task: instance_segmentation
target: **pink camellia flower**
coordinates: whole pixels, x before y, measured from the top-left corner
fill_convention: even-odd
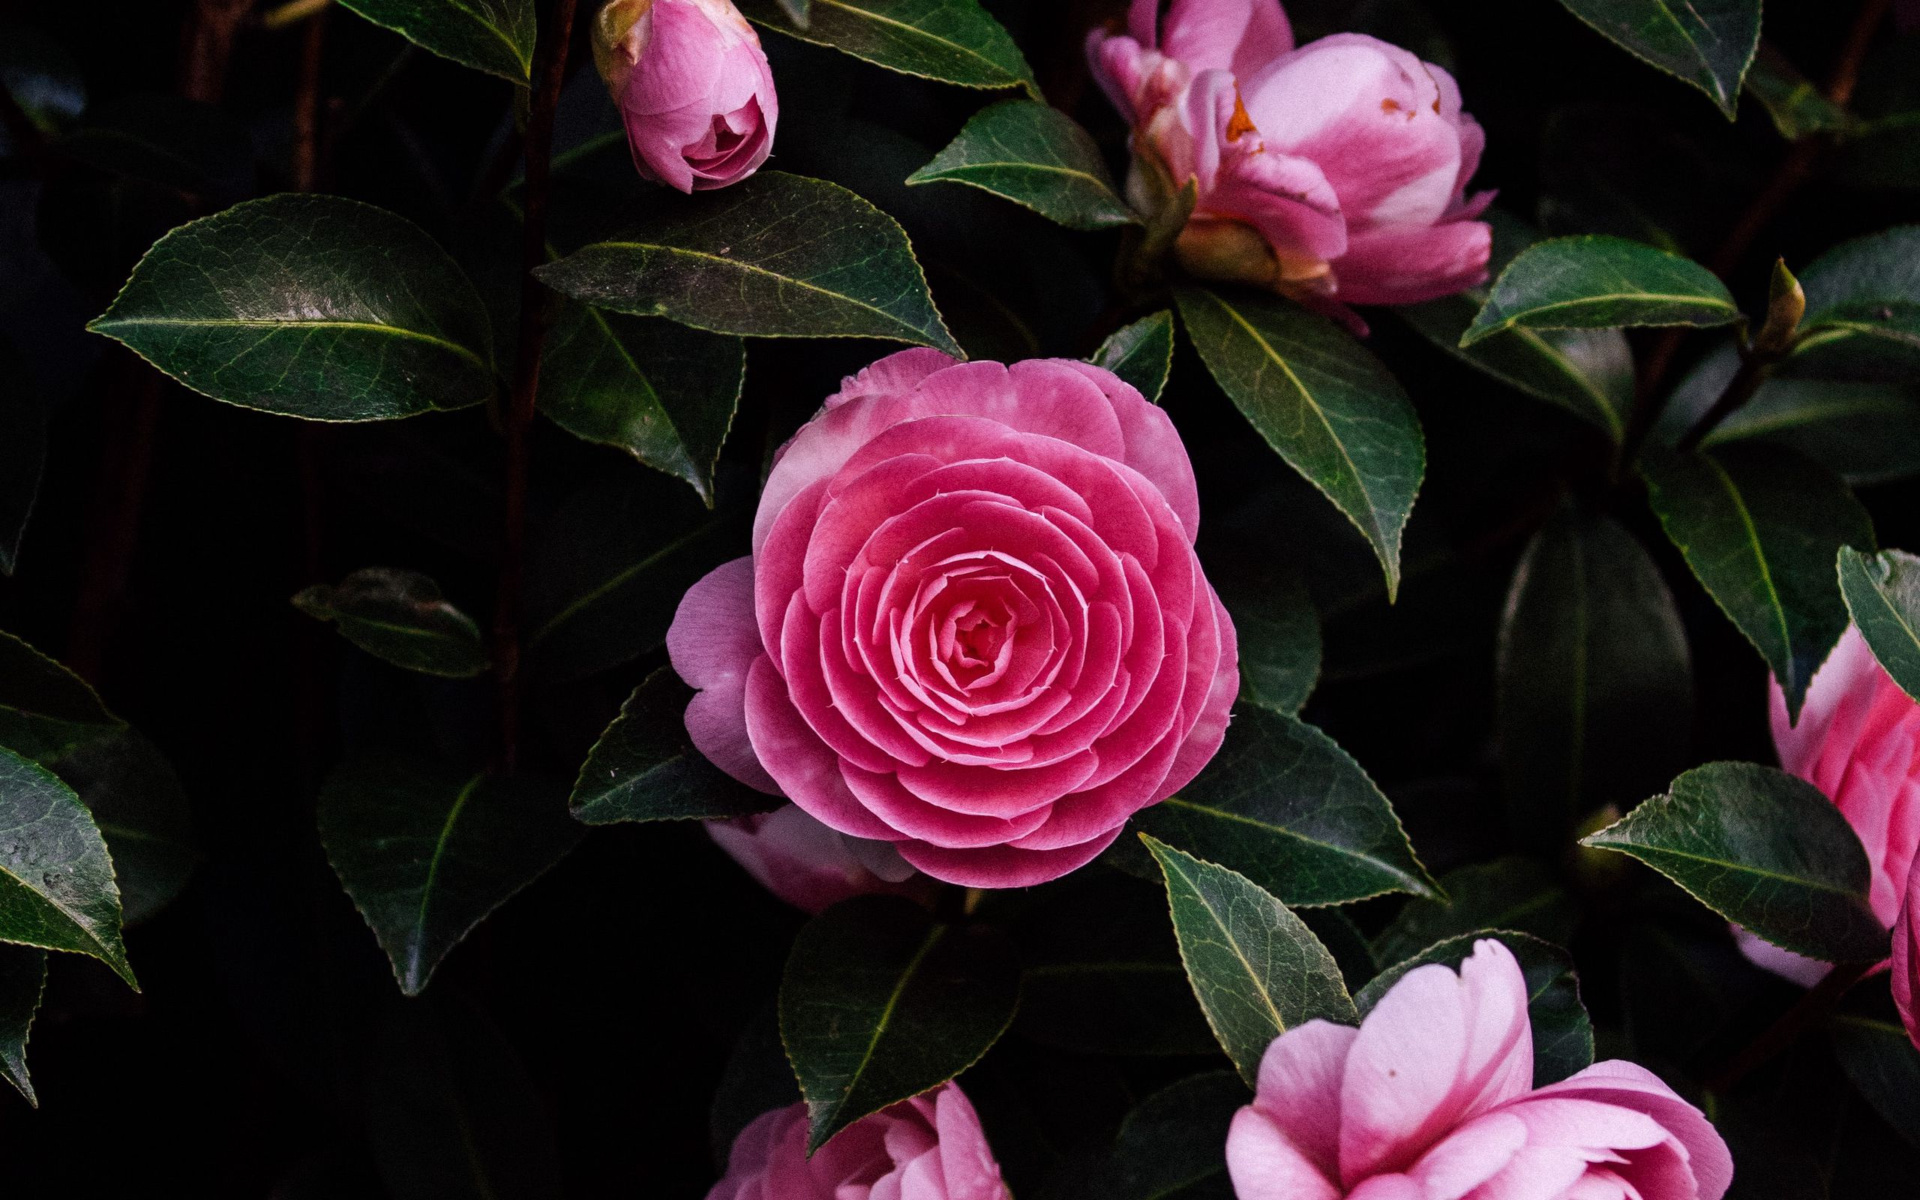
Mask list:
[[[599,11],[593,38],[596,63],[621,112],[635,165],[643,176],[687,192],[725,187],[749,176],[768,158],[779,111],[772,73],[754,30],[729,0],[613,0]]]
[[[1770,684],[1771,728],[1782,768],[1819,788],[1838,807],[1860,837],[1872,868],[1869,902],[1881,922],[1891,925],[1900,913],[1910,871],[1920,845],[1920,707],[1882,670],[1857,628],[1849,627],[1811,682],[1797,726],[1788,721],[1784,695],[1776,680]],[[1807,986],[1819,981],[1830,965],[1776,947],[1743,930],[1735,931],[1742,951],[1757,965]]]
[[[805,1104],[798,1103],[760,1115],[738,1135],[731,1150],[727,1173],[709,1192],[706,1200],[1011,1200],[974,1109],[956,1084],[949,1083],[856,1122],[830,1140],[810,1158],[806,1154],[808,1127]]]
[[[1193,274],[1269,288],[1347,315],[1344,304],[1405,304],[1449,295],[1486,280],[1491,227],[1476,219],[1493,194],[1465,195],[1485,143],[1482,129],[1462,108],[1460,91],[1449,73],[1398,47],[1356,33],[1331,36],[1296,49],[1288,20],[1276,0],[1176,0],[1157,37],[1157,0],[1133,0],[1127,34],[1095,30],[1087,45],[1094,73],[1134,130],[1129,199],[1145,213],[1159,212],[1190,178],[1197,184],[1197,204],[1174,249],[1179,262]]]
[[[790,803],[770,813],[706,822],[708,832],[717,844],[775,896],[810,913],[817,913],[832,905],[858,895],[883,893],[913,896],[926,890],[913,885],[924,882],[891,843],[850,837],[831,829]]]
[[[1724,1142],[1704,1116],[1645,1069],[1624,1061],[1600,1062],[1561,1082],[1533,1090],[1533,1053],[1525,980],[1512,954],[1498,941],[1482,940],[1456,973],[1436,963],[1416,968],[1397,981],[1357,1030],[1316,1019],[1276,1038],[1262,1058],[1255,1101],[1235,1114],[1226,1143],[1229,1172],[1239,1200],[1719,1200],[1731,1182],[1733,1165]]]
[[[1920,860],[1917,860],[1909,874],[1904,905],[1893,932],[1892,971],[1891,988],[1896,1005],[1910,1038],[1916,1048],[1920,1050]]]
[[[1169,417],[1108,371],[1070,360],[959,363],[934,350],[895,353],[852,377],[776,456],[752,529],[752,555],[718,567],[684,596],[667,641],[675,670],[699,692],[685,714],[694,745],[744,783],[783,794],[838,833],[894,843],[905,862],[938,879],[975,887],[1031,886],[1084,865],[1114,840],[1128,816],[1185,785],[1220,747],[1238,680],[1235,632],[1191,549],[1200,514],[1191,463]]]

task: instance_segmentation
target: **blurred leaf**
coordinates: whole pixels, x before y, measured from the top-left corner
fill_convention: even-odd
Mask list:
[[[1534,536],[1515,571],[1500,628],[1498,647],[1497,726],[1505,796],[1514,827],[1526,842],[1543,851],[1556,852],[1580,818],[1606,804],[1628,805],[1657,790],[1686,763],[1693,716],[1692,670],[1685,630],[1658,568],[1634,537],[1610,518],[1584,514],[1568,503]]]
[[[1880,665],[1909,696],[1920,698],[1920,558],[1900,550],[1888,550],[1876,555],[1864,555],[1849,547],[1842,547],[1837,558],[1840,586],[1854,624],[1858,627]]]
[[[1179,1080],[1148,1096],[1126,1116],[1111,1147],[1089,1168],[1074,1162],[1056,1176],[1044,1194],[1044,1200],[1233,1200],[1224,1151],[1228,1128],[1236,1111],[1251,1101],[1247,1086],[1231,1071],[1211,1071]]]
[[[621,711],[593,747],[575,783],[569,805],[576,820],[593,825],[630,821],[728,818],[772,810],[785,802],[784,798],[761,793],[729,777],[694,748],[685,728],[684,712],[695,694],[669,666],[656,669],[628,698]]]
[[[67,668],[10,634],[0,632],[0,746],[37,761],[52,761],[88,740],[103,737],[123,727],[122,722],[108,712],[90,686]]]
[[[1834,575],[1833,558],[1843,544],[1871,550],[1875,545],[1871,519],[1845,485],[1824,470],[1788,452],[1760,444],[1746,444],[1689,457],[1649,453],[1642,462],[1651,503],[1666,532],[1710,595],[1766,660],[1785,691],[1789,713],[1797,716],[1811,677],[1845,629],[1849,618]]]
[[[1552,235],[1605,234],[1620,236],[1678,254],[1704,254],[1717,247],[1748,197],[1767,184],[1721,123],[1703,114],[1704,122],[1683,121],[1667,108],[1622,97],[1611,101],[1584,99],[1550,111],[1545,120],[1539,163],[1541,193],[1536,210],[1541,229]]]
[[[715,1165],[726,1166],[734,1140],[747,1125],[764,1113],[799,1102],[802,1097],[781,1041],[777,1005],[770,1002],[750,1020],[735,1042],[721,1074],[709,1114],[709,1136]]]
[[[1222,750],[1180,794],[1136,814],[1135,826],[1164,842],[1238,872],[1291,906],[1343,903],[1397,891],[1431,896],[1436,887],[1418,860],[1392,807],[1360,766],[1322,732],[1289,716],[1243,705],[1235,710]]]
[[[81,67],[58,42],[29,26],[0,21],[0,82],[32,124],[44,134],[55,135],[67,124],[77,119],[86,108],[88,96]],[[0,157],[11,156],[16,150],[8,130],[0,126]]]
[[[226,403],[329,422],[384,419],[480,403],[493,393],[488,317],[472,286],[442,249],[415,225],[383,209],[331,196],[282,194],[248,202],[173,230],[148,251],[115,301],[89,328],[123,343],[189,387]]]
[[[1461,867],[1442,876],[1440,884],[1449,899],[1416,898],[1408,901],[1389,925],[1374,939],[1373,948],[1378,959],[1389,963],[1401,961],[1436,943],[1478,930],[1495,929],[1526,933],[1558,946],[1569,942],[1580,916],[1578,906],[1547,867],[1532,858],[1506,857],[1487,863]]]
[[[12,575],[17,565],[19,548],[36,501],[47,455],[47,405],[11,340],[0,334],[0,575]]]
[[[773,0],[740,0],[739,10],[759,24],[800,40],[830,47],[890,70],[967,87],[986,88],[1021,87],[1036,100],[1041,97],[1031,69],[1010,35],[974,0],[808,0],[806,18],[801,29],[793,27],[800,21],[783,19]]]
[[[1322,1018],[1345,1024],[1358,1023],[1338,966],[1328,951],[1288,907],[1240,874],[1194,857],[1142,834],[1165,875],[1180,951],[1196,995],[1218,1040],[1250,1087],[1256,1079],[1261,1058],[1273,1038],[1308,1020]]]
[[[777,0],[781,9],[795,26],[803,30],[809,26],[810,18],[811,0]]]
[[[155,745],[135,730],[124,728],[112,736],[87,742],[51,765],[89,810],[110,853],[128,927],[154,916],[183,890],[199,861],[188,799],[177,773]]]
[[[1189,336],[1222,389],[1273,449],[1345,512],[1373,546],[1385,570],[1389,597],[1398,592],[1401,536],[1425,471],[1425,448],[1418,419],[1399,381],[1369,351],[1326,319],[1275,297],[1182,287],[1175,293]]]
[[[908,185],[944,181],[969,184],[1029,208],[1052,221],[1073,229],[1092,230],[1140,223],[1138,218],[1119,196],[1100,151],[1089,134],[1067,115],[1045,104],[1026,100],[1007,100],[978,111],[936,158],[907,178]]]
[[[1763,46],[1755,60],[1746,81],[1747,90],[1766,110],[1780,134],[1791,142],[1819,133],[1844,132],[1855,123],[1844,107],[1833,103],[1784,56],[1770,46]]]
[[[782,1038],[808,1104],[811,1153],[856,1120],[947,1081],[977,1061],[1007,1029],[1014,1017],[1019,995],[1019,966],[991,930],[938,924],[919,906],[899,898],[868,896],[845,901],[812,920],[796,938],[781,982],[780,1005]]]
[[[1849,1080],[1880,1116],[1909,1143],[1920,1149],[1920,1054],[1902,1026],[1858,1016],[1845,1014],[1835,1017],[1828,1026],[1836,1054]]]
[[[1592,1064],[1594,1055],[1593,1027],[1581,998],[1573,958],[1559,947],[1523,933],[1501,929],[1487,929],[1454,937],[1432,946],[1382,972],[1355,996],[1355,1004],[1363,1019],[1400,978],[1416,967],[1436,962],[1455,970],[1473,953],[1475,943],[1488,937],[1505,945],[1518,960],[1529,991],[1528,1014],[1534,1041],[1534,1087],[1560,1081]]]
[[[437,55],[524,86],[528,85],[537,31],[537,16],[533,0],[341,0],[342,5],[379,25],[395,31]]]
[[[31,1106],[38,1108],[38,1101],[28,1072],[26,1049],[31,1027],[43,994],[46,975],[46,952],[37,948],[0,944],[0,1075],[16,1088]]]
[[[1858,836],[1841,813],[1816,787],[1782,771],[1747,763],[1718,761],[1681,774],[1667,794],[1646,800],[1621,820],[1580,843],[1632,855],[1666,875],[1714,911],[1780,947],[1828,962],[1869,962],[1885,956],[1889,937],[1866,899],[1872,870]]]
[[[321,789],[318,811],[321,841],[332,867],[392,963],[395,977],[405,995],[419,995],[444,957],[486,917],[564,856],[585,832],[567,816],[562,790],[547,781],[526,776],[498,778],[483,774],[468,775],[431,762],[395,757],[349,760],[334,771]]]
[[[1583,21],[1640,59],[1702,90],[1731,121],[1735,117],[1742,81],[1758,47],[1761,27],[1761,0],[1560,0],[1563,5]]]
[[[591,244],[535,272],[548,285],[585,303],[639,316],[660,316],[699,329],[746,336],[883,338],[960,353],[936,311],[906,235],[891,218],[851,191],[821,180],[765,170],[737,186],[684,199],[661,197],[655,203],[665,212],[624,238]]]
[[[1728,936],[1726,926],[1710,914],[1699,910],[1638,921],[1627,934],[1621,960],[1620,983],[1633,1059],[1643,1062],[1698,1062],[1711,1046],[1737,1040],[1742,1030],[1741,1013],[1778,984],[1748,961]]]
[[[1161,310],[1124,327],[1108,337],[1090,360],[1093,364],[1110,371],[1135,388],[1150,402],[1158,404],[1171,370],[1174,345],[1174,326],[1172,312]]]
[[[622,449],[645,465],[688,482],[709,506],[713,500],[713,472],[736,411],[744,381],[745,349],[740,339],[605,311],[565,301],[546,344],[538,406],[550,419],[578,437]]]
[[[1837,180],[1858,187],[1913,188],[1920,185],[1920,38],[1903,36],[1879,41],[1866,56],[1850,106],[1858,120],[1830,162],[1829,168]]]
[[[1817,366],[1839,365],[1850,374],[1859,373],[1910,383],[1920,364],[1920,225],[1908,225],[1842,243],[1809,265],[1799,277],[1808,302],[1795,355],[1813,360]]]
[[[321,585],[304,589],[291,601],[301,611],[320,620],[336,622],[343,637],[366,652],[403,669],[449,678],[471,678],[487,670],[488,663],[481,631],[471,618],[446,601],[435,581],[417,572],[379,567],[356,570],[336,586]]]
[[[254,187],[254,145],[245,125],[216,106],[165,93],[137,93],[102,102],[60,145],[61,152],[70,158],[105,171],[137,178],[223,203],[246,196]]]
[[[1459,341],[1465,349],[1488,337],[1515,328],[1556,329],[1637,326],[1716,326],[1740,320],[1742,315],[1724,285],[1710,272],[1695,262],[1624,238],[1597,235],[1553,239],[1535,244],[1520,253],[1492,284],[1488,300]]]
[[[1333,957],[1340,969],[1343,981],[1350,992],[1362,986],[1379,971],[1380,963],[1365,935],[1351,916],[1347,907],[1301,908],[1296,914]]]
[[[88,955],[108,964],[131,987],[138,989],[121,938],[122,911],[108,850],[88,811],[71,789],[45,768],[0,747],[0,921],[0,941]]]
[[[1294,717],[1309,699],[1320,676],[1322,649],[1319,616],[1301,573],[1284,562],[1237,545],[1208,573],[1232,619],[1239,649],[1240,702]]]

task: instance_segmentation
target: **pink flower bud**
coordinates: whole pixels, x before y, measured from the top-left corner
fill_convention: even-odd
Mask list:
[[[620,109],[636,167],[642,175],[686,192],[724,187],[748,177],[768,158],[779,112],[773,77],[755,32],[729,0],[613,0],[600,10],[594,29],[595,61]]]
[[[1909,873],[1904,904],[1893,931],[1892,972],[1891,986],[1894,999],[1909,1036],[1916,1049],[1920,1049],[1920,860],[1916,860],[1914,867]]]
[[[707,828],[714,841],[775,896],[812,914],[843,900],[863,894],[884,893],[914,896],[930,891],[932,884],[905,862],[891,843],[850,837],[836,832],[791,803],[772,812],[725,821],[708,821]]]

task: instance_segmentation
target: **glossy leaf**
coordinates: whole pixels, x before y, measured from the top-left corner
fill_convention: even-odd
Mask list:
[[[1341,509],[1371,543],[1385,570],[1389,596],[1398,592],[1401,536],[1424,474],[1426,453],[1418,419],[1400,383],[1370,352],[1328,320],[1274,297],[1181,287],[1175,294],[1188,333],[1219,385],[1271,447]]]
[[[1322,643],[1319,615],[1300,572],[1273,558],[1237,548],[1208,572],[1233,620],[1239,652],[1240,702],[1290,716],[1297,715],[1313,692],[1321,671]]]
[[[1499,929],[1529,934],[1556,945],[1567,945],[1579,920],[1579,909],[1572,897],[1560,886],[1554,872],[1535,859],[1510,857],[1459,868],[1442,876],[1440,883],[1448,900],[1417,898],[1410,900],[1372,943],[1377,958],[1390,964],[1411,957],[1427,946],[1478,930]]]
[[[127,926],[133,926],[157,914],[184,889],[200,860],[189,802],[177,773],[156,746],[135,730],[124,728],[112,735],[87,742],[51,765],[53,770],[79,796],[102,834],[111,857]]]
[[[108,735],[123,727],[118,718],[109,713],[90,686],[67,668],[10,634],[0,631],[0,745],[30,759],[45,761],[56,759],[82,743]]]
[[[1920,1149],[1920,1054],[1901,1025],[1845,1013],[1833,1019],[1828,1029],[1839,1063],[1853,1085],[1888,1125],[1914,1146]]]
[[[1073,229],[1093,230],[1140,223],[1119,195],[1099,150],[1089,134],[1067,115],[1045,104],[1026,100],[1008,100],[980,110],[933,160],[906,179],[909,185],[946,181],[969,184],[1029,208],[1052,221]]]
[[[1920,698],[1920,558],[1902,551],[1890,550],[1869,556],[1844,546],[1838,554],[1838,568],[1841,589],[1854,624],[1858,627],[1880,665],[1909,696]]]
[[[367,652],[404,669],[450,678],[470,678],[484,672],[488,665],[481,632],[474,620],[445,600],[436,582],[421,573],[375,566],[354,572],[337,585],[318,585],[301,591],[291,602],[304,613],[320,620],[335,622],[344,638]]]
[[[1742,82],[1758,46],[1761,27],[1761,0],[1560,0],[1563,5],[1583,21],[1637,57],[1703,91],[1730,120],[1735,117]]]
[[[36,1109],[38,1102],[28,1071],[26,1049],[31,1027],[42,997],[46,975],[46,952],[37,948],[0,944],[0,1074]]]
[[[622,238],[594,243],[535,272],[548,285],[587,304],[640,316],[661,316],[699,329],[746,336],[882,338],[960,353],[936,311],[905,234],[891,218],[851,191],[824,181],[765,170],[736,186],[684,199],[655,199],[663,214]]]
[[[528,83],[537,32],[537,18],[534,0],[341,0],[342,5],[379,25],[392,29],[433,53],[524,86]]]
[[[713,501],[713,476],[720,451],[733,421],[744,381],[745,349],[740,339],[565,302],[548,339],[541,375],[539,410],[575,436],[626,451],[641,463],[688,482],[709,506]]]
[[[1694,456],[1648,455],[1642,463],[1651,502],[1667,534],[1713,599],[1762,655],[1785,690],[1789,713],[1797,714],[1813,674],[1847,626],[1848,615],[1834,575],[1833,559],[1842,545],[1873,549],[1874,537],[1870,517],[1842,482],[1813,464],[1774,447],[1750,443]]]
[[[811,1153],[855,1120],[947,1081],[977,1061],[1013,1021],[1019,993],[1019,967],[1005,946],[987,930],[935,923],[918,905],[893,897],[859,897],[831,908],[808,924],[794,941],[780,988],[781,1035],[808,1105]]]
[[[576,820],[593,825],[627,821],[729,818],[771,810],[786,801],[742,785],[713,765],[693,745],[685,729],[684,712],[694,693],[670,667],[660,667],[637,687],[592,749],[573,788],[570,807]]]
[[[319,797],[319,832],[330,863],[390,960],[403,993],[420,994],[445,956],[479,923],[568,852],[585,831],[568,818],[560,789],[530,776],[503,778],[458,772],[426,761],[389,757],[347,761],[328,778]]]
[[[1565,506],[1534,536],[1515,571],[1499,632],[1497,712],[1503,783],[1512,824],[1525,841],[1545,853],[1557,851],[1580,818],[1605,804],[1628,805],[1661,788],[1686,762],[1693,714],[1691,658],[1679,613],[1656,565],[1633,536],[1614,521]]]
[[[1541,241],[1521,252],[1493,282],[1488,299],[1459,341],[1466,349],[1486,338],[1516,328],[1542,329],[1613,328],[1629,326],[1717,326],[1740,320],[1742,315],[1726,288],[1710,271],[1688,259],[1634,241],[1610,236],[1579,236]]]
[[[1519,962],[1528,990],[1528,1015],[1534,1043],[1534,1087],[1559,1081],[1591,1065],[1595,1053],[1592,1023],[1580,997],[1577,975],[1572,958],[1562,949],[1525,933],[1501,929],[1484,929],[1442,941],[1385,970],[1355,996],[1355,1004],[1363,1018],[1409,970],[1434,962],[1456,970],[1472,953],[1477,942],[1488,937],[1505,945]]]
[[[400,217],[366,204],[331,196],[283,194],[246,202],[176,229],[152,246],[109,309],[88,327],[123,343],[191,389],[239,406],[330,422],[385,419],[481,403],[492,393],[491,336],[482,302],[458,267],[422,230]]]
[[[1828,962],[1868,962],[1886,956],[1889,935],[1866,900],[1872,871],[1859,838],[1840,811],[1814,786],[1780,770],[1746,763],[1718,761],[1678,776],[1668,793],[1645,801],[1621,820],[1580,843],[1632,855],[1666,875],[1714,911],[1777,946]]]
[[[1357,762],[1318,729],[1288,716],[1242,705],[1234,713],[1224,746],[1198,777],[1177,795],[1137,814],[1136,827],[1171,845],[1242,874],[1289,905],[1344,903],[1396,891],[1432,896],[1436,887],[1420,864],[1392,807]]]
[[[1846,242],[1824,254],[1799,275],[1808,302],[1796,355],[1823,364],[1838,364],[1850,374],[1857,372],[1909,383],[1920,364],[1920,225],[1907,225]]]
[[[1174,323],[1171,311],[1162,310],[1122,328],[1107,338],[1089,362],[1112,372],[1137,390],[1152,403],[1158,404],[1171,371],[1174,343]]]
[[[87,810],[70,788],[44,768],[8,750],[0,749],[0,941],[84,954],[104,961],[130,986],[137,987],[121,938],[122,908],[107,847]]]
[[[1143,834],[1143,839],[1164,873],[1181,954],[1195,992],[1218,1041],[1249,1086],[1256,1080],[1261,1057],[1274,1037],[1308,1020],[1319,1018],[1356,1025],[1355,1011],[1334,958],[1305,925],[1281,902],[1238,873],[1196,858]]]
[[[1785,56],[1768,46],[1762,48],[1755,60],[1746,81],[1747,90],[1765,109],[1782,137],[1793,142],[1815,134],[1844,132],[1856,124],[1847,110],[1828,99],[1817,86],[1800,73]]]
[[[1088,1168],[1072,1163],[1044,1196],[1048,1200],[1233,1200],[1225,1153],[1227,1133],[1235,1112],[1251,1100],[1247,1087],[1232,1071],[1211,1071],[1181,1079],[1149,1095],[1127,1114],[1110,1148]]]
[[[814,44],[828,46],[890,70],[967,87],[986,88],[1021,87],[1037,100],[1040,94],[1029,65],[1006,30],[974,0],[807,0],[805,28],[799,29],[775,7],[775,0],[740,0],[739,10],[761,25]]]

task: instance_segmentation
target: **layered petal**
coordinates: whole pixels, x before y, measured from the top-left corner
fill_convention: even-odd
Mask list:
[[[917,895],[926,889],[908,884],[917,875],[889,842],[850,838],[831,829],[791,803],[772,812],[723,821],[710,821],[705,824],[714,841],[768,890],[786,902],[813,914],[855,895],[879,893]]]

